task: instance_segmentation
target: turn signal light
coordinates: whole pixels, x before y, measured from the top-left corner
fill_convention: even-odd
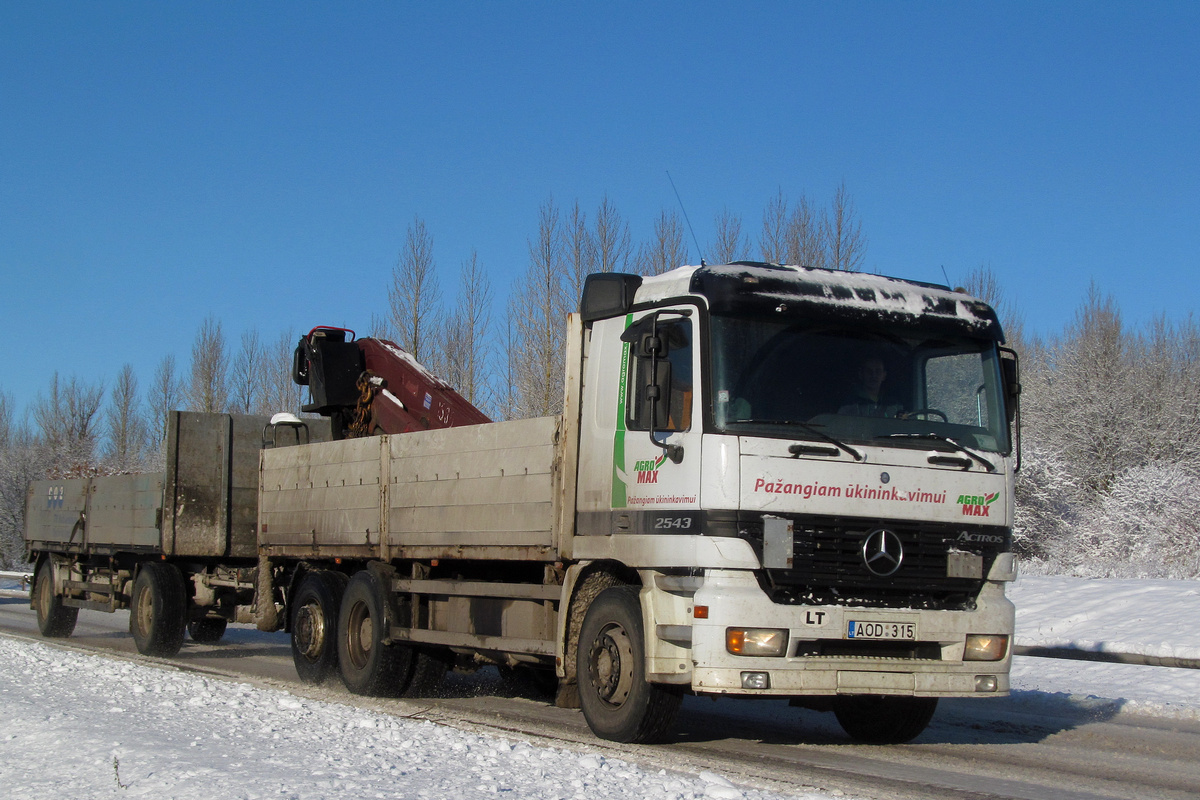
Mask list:
[[[1007,653],[1009,636],[1003,635],[989,635],[971,634],[966,637],[964,656],[964,661],[998,661],[1004,658]]]
[[[776,657],[785,655],[788,642],[788,629],[752,629],[726,628],[726,643],[728,652],[735,655],[746,656],[765,656]]]

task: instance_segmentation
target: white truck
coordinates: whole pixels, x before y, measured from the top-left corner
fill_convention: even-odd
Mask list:
[[[598,737],[646,743],[668,737],[683,694],[789,698],[797,705],[833,711],[850,737],[869,742],[907,742],[925,729],[940,697],[992,697],[1008,693],[1014,613],[1003,587],[1016,576],[1011,541],[1019,384],[1016,359],[990,306],[948,287],[861,274],[742,262],[680,269],[650,278],[608,273],[588,277],[578,315],[570,315],[563,415],[262,448],[255,497],[255,563],[216,557],[200,573],[234,570],[241,594],[224,602],[266,629],[289,629],[298,673],[310,682],[338,674],[352,692],[377,695],[427,692],[451,664],[488,663],[536,668],[557,679],[559,705],[578,705]],[[120,570],[108,567],[114,597],[138,596],[139,574],[178,562],[181,577],[160,602],[133,603],[132,628],[153,629],[160,611],[193,619],[217,616],[196,564],[153,547]],[[27,534],[39,578],[32,597],[41,619],[80,599],[105,566]],[[62,481],[31,489],[30,519],[42,496],[62,498]],[[315,362],[300,371],[322,380]]]

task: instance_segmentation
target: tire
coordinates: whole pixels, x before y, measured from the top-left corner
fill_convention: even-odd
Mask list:
[[[411,679],[403,694],[407,697],[415,698],[436,696],[451,665],[452,657],[450,653],[436,650],[432,651],[417,650],[414,654]]]
[[[356,574],[350,581],[342,599],[336,634],[339,671],[346,686],[352,693],[369,696],[390,697],[400,696],[406,689],[413,673],[415,651],[408,647],[397,645],[385,645],[382,641],[386,634],[387,619],[382,601],[383,591],[374,575],[364,570]]]
[[[325,570],[311,571],[303,578],[294,597],[289,603],[290,611],[291,646],[294,664],[301,681],[310,684],[319,684],[335,673],[338,667],[338,647],[337,638],[338,622],[342,598],[349,580],[341,573]]]
[[[649,743],[663,740],[670,732],[681,702],[682,690],[650,684],[646,681],[644,632],[639,597],[640,586],[623,586],[604,590],[587,610],[580,633],[577,660],[580,704],[589,728],[600,738],[627,743]]]
[[[215,643],[221,640],[226,630],[228,622],[225,618],[205,618],[193,620],[187,624],[187,632],[193,641],[199,643]]]
[[[53,564],[47,558],[37,571],[31,596],[33,605],[36,611],[39,630],[45,638],[64,638],[71,635],[77,622],[78,608],[63,606],[62,598],[54,595]]]
[[[842,696],[834,698],[833,709],[839,723],[846,733],[857,741],[873,744],[900,744],[908,742],[917,737],[927,726],[936,710],[937,698],[906,697],[863,695],[859,696]]]
[[[185,614],[187,606],[186,594],[182,573],[175,565],[163,562],[149,562],[143,564],[134,583],[130,606],[130,631],[133,636],[138,652],[146,656],[169,657],[178,653],[182,645],[186,627]]]

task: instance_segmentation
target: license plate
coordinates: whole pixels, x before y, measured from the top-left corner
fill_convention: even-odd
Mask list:
[[[850,620],[847,627],[846,638],[853,639],[916,640],[916,624],[911,622],[885,622]]]

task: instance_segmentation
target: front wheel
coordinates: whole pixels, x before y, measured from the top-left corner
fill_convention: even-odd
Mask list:
[[[680,690],[647,683],[646,679],[644,634],[638,586],[621,586],[603,590],[592,603],[584,618],[579,637],[577,660],[580,705],[590,729],[600,738],[627,743],[647,743],[661,741],[670,732],[682,699]]]
[[[61,598],[55,594],[53,576],[53,565],[47,558],[37,571],[32,592],[32,603],[36,611],[39,630],[43,636],[50,638],[61,638],[70,636],[77,622],[78,608],[64,606]]]
[[[908,742],[917,737],[927,726],[936,710],[937,698],[879,696],[871,695],[841,696],[834,699],[833,710],[838,721],[847,734],[856,740],[872,744],[900,744]]]
[[[350,581],[342,600],[337,629],[338,656],[339,668],[344,684],[353,693],[361,695],[395,697],[403,693],[412,677],[414,651],[407,646],[386,644],[382,641],[387,635],[387,621],[383,602],[384,589],[372,573],[364,570],[356,574]]]
[[[130,627],[138,652],[146,656],[171,657],[178,653],[182,645],[186,626],[185,615],[187,600],[182,573],[175,565],[163,562],[148,562],[142,566],[134,583],[131,600]]]

